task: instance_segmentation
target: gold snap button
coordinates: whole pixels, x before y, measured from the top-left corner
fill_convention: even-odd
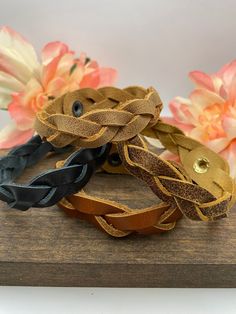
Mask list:
[[[208,170],[210,166],[210,163],[208,159],[204,157],[200,158],[199,158],[194,162],[193,167],[194,171],[197,173],[206,173]]]

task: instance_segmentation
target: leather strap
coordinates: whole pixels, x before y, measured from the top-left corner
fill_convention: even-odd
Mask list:
[[[50,152],[60,153],[65,151],[65,149],[55,149],[49,142],[43,142],[39,136],[34,136],[29,142],[10,151],[7,156],[0,159],[0,199],[5,202],[11,207],[21,210],[26,210],[32,207],[46,207],[54,205],[62,198],[67,195],[75,193],[84,187],[96,169],[105,161],[111,145],[107,144],[99,148],[89,149],[81,149],[71,154],[60,169],[49,170],[39,175],[33,179],[27,184],[23,185],[14,183],[13,180],[22,174],[26,168],[35,164]]]
[[[80,192],[63,199],[58,203],[59,207],[64,209],[67,214],[73,217],[80,218],[89,221],[110,235],[116,237],[124,237],[134,232],[142,234],[150,234],[166,232],[174,228],[177,220],[182,217],[182,213],[178,210],[171,209],[169,205],[164,203],[159,204],[143,209],[132,209],[119,203],[99,198],[89,195],[84,192]]]
[[[124,165],[130,173],[146,182],[158,197],[172,206],[179,208],[184,215],[191,219],[196,220],[208,221],[226,217],[229,210],[235,201],[235,183],[229,174],[229,168],[227,162],[218,155],[198,142],[186,136],[177,128],[159,121],[153,128],[155,135],[162,143],[166,147],[171,151],[178,154],[182,165],[182,170],[178,169],[179,166],[164,160],[160,157],[148,150],[144,141],[138,136],[128,141],[118,144],[118,150]]]
[[[97,147],[105,144],[109,142],[118,142],[127,140],[142,132],[146,127],[150,127],[156,124],[162,107],[162,103],[158,94],[155,89],[151,87],[147,89],[140,87],[128,87],[124,89],[120,89],[113,87],[105,87],[97,90],[89,88],[81,89],[67,94],[53,101],[42,111],[37,114],[35,128],[39,135],[56,147],[63,147],[69,144],[79,147]],[[80,102],[81,110],[81,116],[74,116],[73,110],[75,102]]]
[[[233,203],[235,199],[235,182],[230,175],[229,170],[229,166],[226,160],[216,153],[199,142],[185,135],[181,130],[176,127],[158,120],[156,125],[143,131],[144,135],[154,138],[159,139],[165,148],[179,157],[181,163],[191,179],[200,186],[210,191],[217,198],[222,196],[222,194],[229,193],[232,198]]]

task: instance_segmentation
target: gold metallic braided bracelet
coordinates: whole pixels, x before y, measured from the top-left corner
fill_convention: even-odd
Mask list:
[[[227,162],[212,151],[199,143],[185,136],[179,129],[159,121],[159,114],[162,107],[160,99],[156,91],[152,88],[130,87],[123,90],[109,87],[97,90],[85,89],[69,93],[53,102],[43,111],[39,114],[36,124],[36,129],[41,136],[47,138],[53,145],[61,147],[70,144],[89,147],[94,147],[110,141],[117,143],[120,156],[128,171],[148,184],[154,192],[164,203],[142,210],[134,210],[113,202],[88,196],[80,192],[62,201],[60,205],[69,213],[91,221],[113,236],[124,236],[133,232],[146,233],[163,232],[173,228],[176,220],[180,218],[182,213],[191,219],[200,220],[213,220],[224,217],[234,202],[234,181],[230,178]],[[158,138],[167,149],[179,155],[182,166],[164,160],[148,150],[145,143],[137,133],[142,133],[147,136]]]

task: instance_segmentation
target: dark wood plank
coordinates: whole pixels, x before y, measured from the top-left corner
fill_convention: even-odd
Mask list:
[[[113,239],[87,222],[70,218],[61,210],[55,206],[43,209],[30,209],[27,213],[8,208],[6,204],[0,203],[0,285],[62,286],[85,286],[150,287],[236,287],[236,213],[233,209],[229,218],[213,223],[205,223],[193,222],[183,218],[174,230],[166,234],[149,236],[133,235],[124,239]],[[87,191],[95,195],[121,201],[132,207],[143,207],[158,201],[149,189],[141,182],[127,175],[123,176],[118,175],[96,174],[87,187]],[[25,182],[37,173],[54,165],[55,157],[50,157],[38,166],[28,170],[21,180]]]

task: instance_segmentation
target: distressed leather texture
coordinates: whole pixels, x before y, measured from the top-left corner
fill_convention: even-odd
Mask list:
[[[124,143],[118,143],[118,150],[124,165],[130,173],[146,182],[157,196],[162,200],[170,205],[170,207],[178,209],[189,219],[207,221],[214,220],[225,217],[230,207],[232,206],[234,190],[234,183],[231,177],[229,176],[227,163],[216,154],[209,150],[199,143],[188,138],[182,134],[178,132],[179,145],[175,144],[178,148],[178,154],[182,163],[180,165],[167,161],[148,150],[143,140],[138,136]],[[210,160],[210,165],[209,170],[205,173],[196,173],[193,169],[193,164],[198,158],[202,158],[203,156]],[[164,126],[167,134],[169,132],[174,135],[172,126],[164,123],[159,124],[162,131]],[[158,123],[155,127],[156,134],[158,135]]]
[[[229,174],[229,168],[226,161],[208,148],[196,141],[184,135],[182,131],[175,127],[161,121],[159,115],[162,108],[162,104],[157,92],[152,88],[130,87],[123,89],[107,87],[98,90],[83,89],[66,95],[49,104],[47,108],[38,115],[36,129],[40,134],[58,148],[70,144],[77,146],[94,147],[108,142],[117,143],[119,155],[126,170],[133,175],[146,182],[152,190],[163,202],[142,210],[131,209],[121,204],[90,196],[84,193],[77,193],[61,201],[59,206],[64,208],[66,212],[73,216],[77,216],[90,221],[109,234],[119,237],[125,236],[133,232],[146,233],[156,233],[173,229],[177,220],[184,214],[188,219],[203,221],[211,221],[226,217],[228,212],[235,200],[235,183]],[[143,138],[140,134],[157,139],[162,143],[165,148],[179,157],[180,163],[165,160],[149,150]],[[80,100],[84,107],[83,115],[78,118],[72,117],[72,105],[75,100]],[[114,167],[108,166],[107,171],[113,172]],[[201,162],[207,160],[207,166],[204,168]],[[115,172],[122,172],[122,166]]]
[[[42,111],[37,114],[35,128],[39,135],[56,147],[63,147],[69,144],[79,147],[96,147],[101,146],[109,142],[118,142],[127,140],[142,132],[146,128],[155,125],[159,117],[162,107],[162,103],[158,94],[154,88],[130,87],[124,89],[120,89],[113,87],[105,87],[97,90],[86,88],[74,92],[68,93],[52,102]],[[83,105],[83,115],[74,118],[72,109],[75,100],[79,100]]]

